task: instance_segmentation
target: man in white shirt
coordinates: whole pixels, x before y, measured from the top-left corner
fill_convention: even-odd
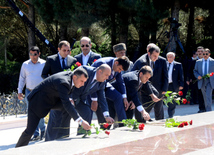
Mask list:
[[[88,37],[82,37],[80,41],[80,46],[82,53],[78,54],[79,55],[74,56],[77,60],[79,62],[83,65],[87,65],[91,66],[93,63],[95,61],[100,58],[101,58],[101,55],[96,53],[91,50],[92,46],[91,39]]]
[[[168,77],[168,83],[169,83],[168,87],[168,91],[177,92],[183,89],[184,83],[183,68],[181,63],[174,61],[175,57],[175,53],[171,52],[168,52],[167,55],[167,61]],[[172,118],[175,112],[176,104],[174,101],[172,105],[172,103],[168,103],[168,112],[169,118]]]
[[[23,99],[23,95],[22,92],[25,85],[26,85],[25,94],[25,100],[28,107],[28,102],[27,97],[32,90],[41,82],[43,81],[43,78],[41,76],[42,71],[44,67],[46,61],[40,58],[39,59],[40,53],[40,51],[38,47],[36,46],[34,46],[30,48],[29,53],[30,59],[24,62],[22,65],[19,78],[18,89],[18,99],[21,100]],[[42,140],[45,132],[45,127],[44,118],[42,118],[39,123],[32,139],[30,140]],[[39,135],[39,127],[41,131],[41,134],[39,138]]]

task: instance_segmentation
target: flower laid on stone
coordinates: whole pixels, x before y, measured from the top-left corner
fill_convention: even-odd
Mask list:
[[[105,131],[105,134],[109,135],[111,133],[109,131]]]
[[[184,99],[182,100],[183,104],[186,104],[188,102],[186,101],[188,100]]]
[[[178,128],[183,127],[188,125],[188,124],[192,125],[192,120],[188,122],[189,121],[176,121],[175,119],[171,118],[170,119],[166,119],[165,126],[166,127],[170,128],[173,127],[180,127]]]
[[[141,125],[139,122],[138,123],[136,119],[124,119],[123,121],[122,119],[122,123],[125,124],[123,125],[133,129],[133,130],[140,129],[138,130],[143,130],[145,126],[143,123]],[[121,123],[120,121],[119,123]]]

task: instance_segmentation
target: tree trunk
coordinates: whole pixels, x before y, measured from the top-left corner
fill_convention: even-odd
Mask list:
[[[111,24],[112,22],[111,29],[111,47],[113,47],[116,43],[116,28],[115,17],[115,13],[113,10],[111,13]]]
[[[176,21],[179,21],[179,16],[180,4],[179,0],[175,0],[174,2],[174,6],[172,6],[171,12],[171,16],[173,19],[174,17]],[[176,44],[176,40],[174,34],[173,30],[172,32],[172,27],[170,27],[170,36],[169,40],[170,42],[168,48],[168,52],[175,52],[176,54],[176,46],[177,48]]]
[[[60,39],[60,41],[65,40],[67,40],[67,26],[65,25],[60,25],[59,33]]]
[[[128,33],[128,25],[129,25],[127,16],[125,16],[126,12],[122,12],[120,17],[122,22],[120,25],[119,36],[119,42],[121,43],[125,43],[126,44],[127,43]]]
[[[28,50],[33,46],[37,45],[36,44],[35,32],[28,27]],[[28,17],[31,22],[35,25],[35,10],[33,5],[29,5],[28,13]],[[32,4],[32,0],[30,0],[30,4]]]
[[[193,34],[194,18],[194,5],[192,4],[190,4],[190,8],[189,21],[188,25],[187,38],[186,46],[187,50],[187,54],[189,57],[192,56],[192,51],[194,47],[193,45],[195,45],[194,42],[194,40],[192,38]]]

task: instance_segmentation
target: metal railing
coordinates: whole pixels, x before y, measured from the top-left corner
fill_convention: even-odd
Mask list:
[[[23,100],[19,100],[16,92],[12,92],[14,93],[7,95],[9,94],[5,94],[1,95],[0,93],[0,116],[4,118],[6,117],[4,116],[16,115],[16,118],[18,114],[27,114],[27,105],[24,99]]]

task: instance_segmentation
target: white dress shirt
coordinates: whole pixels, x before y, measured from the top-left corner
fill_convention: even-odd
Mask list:
[[[174,61],[170,64],[170,68],[169,65],[169,63],[167,60],[167,69],[169,67],[168,71],[168,83],[172,83],[173,82],[172,77],[173,70],[174,62]]]
[[[90,52],[86,55],[85,56],[82,52],[82,61],[83,65],[87,65],[87,63],[91,53],[91,49]]]
[[[31,60],[31,59],[28,60],[23,63],[21,69],[19,78],[18,89],[18,93],[22,93],[22,91],[26,83],[26,88],[31,89],[31,90],[35,88],[39,83],[43,81],[43,78],[41,77],[42,71],[44,67],[46,61],[42,59],[38,58],[38,59],[37,63],[34,64]]]

